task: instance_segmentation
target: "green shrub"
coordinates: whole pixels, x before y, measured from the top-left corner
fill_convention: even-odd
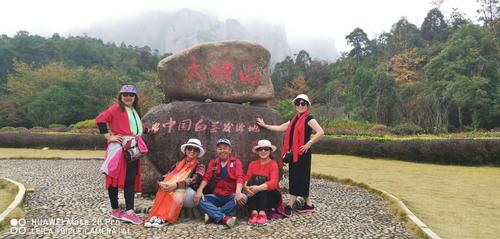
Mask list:
[[[347,128],[352,129],[367,130],[365,131],[370,130],[373,126],[373,124],[366,122],[344,119],[340,120],[336,119],[337,120],[329,121],[323,125],[323,127],[330,128]]]
[[[28,131],[28,129],[24,127],[16,127],[16,131],[23,132]]]
[[[391,131],[393,134],[402,135],[409,135],[420,134],[424,132],[424,130],[419,126],[415,124],[411,123],[402,123],[392,128]]]
[[[280,100],[279,102],[272,106],[273,109],[279,112],[282,117],[284,121],[291,120],[295,113],[294,110],[293,104],[288,100]]]
[[[431,163],[451,165],[479,166],[481,165],[496,166],[500,166],[500,140],[496,139],[483,139],[479,140],[469,139],[418,140],[366,140],[346,139],[324,138],[314,145],[314,153],[327,154],[342,154],[373,158],[384,158],[395,159],[420,163]]]
[[[74,128],[79,129],[84,129],[97,128],[97,123],[96,125],[95,119],[91,119],[87,120],[81,121],[75,124],[74,123]]]
[[[375,126],[374,124],[370,130],[371,132],[382,133],[390,133],[390,130],[388,126],[381,124],[375,124]]]
[[[47,127],[50,129],[55,129],[66,128],[66,125],[62,124],[51,124]]]
[[[13,148],[39,148],[48,147],[52,149],[105,149],[107,146],[106,140],[99,134],[94,135],[62,134],[30,133],[2,133],[0,136],[0,144],[2,147]]]
[[[5,132],[8,131],[16,131],[14,127],[6,126],[7,127],[2,127],[0,130],[1,131]]]
[[[29,130],[32,132],[46,132],[49,130],[40,126],[36,126],[34,127],[33,127]]]

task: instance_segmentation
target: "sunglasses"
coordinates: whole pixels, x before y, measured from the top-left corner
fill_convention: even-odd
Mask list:
[[[295,106],[300,106],[298,105],[305,106],[309,104],[305,101],[296,101],[294,102]]]
[[[266,147],[267,148],[259,148],[255,150],[259,152],[264,151],[271,151],[271,149]]]
[[[135,93],[122,93],[122,96],[127,97],[134,97],[135,95]]]
[[[188,146],[184,149],[187,151],[199,152],[198,153],[200,152],[200,149],[196,147]]]

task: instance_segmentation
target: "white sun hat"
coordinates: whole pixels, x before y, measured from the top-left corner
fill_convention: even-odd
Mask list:
[[[301,99],[307,102],[308,102],[309,105],[311,105],[311,103],[307,95],[305,94],[298,94],[300,95],[296,95],[298,96],[294,98],[292,102],[295,103],[296,100]]]
[[[205,151],[199,139],[193,138],[190,139],[186,142],[188,143],[182,144],[180,148],[182,153],[185,153],[185,147],[190,146],[197,147],[200,151],[200,152],[198,156],[200,159],[205,153]]]
[[[266,147],[271,149],[271,152],[274,152],[276,150],[276,146],[272,145],[270,141],[265,139],[261,140],[259,140],[257,145],[253,147],[252,152],[257,153],[257,149],[261,148],[265,148]]]

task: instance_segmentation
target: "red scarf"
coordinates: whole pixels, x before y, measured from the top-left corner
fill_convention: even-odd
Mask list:
[[[198,160],[196,159],[192,160],[188,163],[186,157],[184,157],[176,166],[172,171],[167,173],[165,177],[164,181],[170,181],[175,178],[177,181],[184,180],[188,177],[192,170],[194,170],[198,164]]]
[[[304,145],[305,135],[304,137],[305,131],[305,125],[306,119],[308,115],[308,112],[306,112],[301,115],[294,116],[289,124],[285,134],[284,144],[282,154],[280,166],[283,164],[283,157],[289,149],[289,145],[290,135],[291,128],[294,122],[297,121],[294,128],[293,137],[292,147],[293,161],[294,163],[298,162],[298,157],[303,154],[300,150],[300,146]]]

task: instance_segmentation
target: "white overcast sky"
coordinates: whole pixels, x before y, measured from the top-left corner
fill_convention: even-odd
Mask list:
[[[33,34],[48,36],[55,32],[65,35],[69,30],[83,29],[96,24],[135,15],[150,10],[164,10],[173,11],[183,8],[188,8],[216,15],[222,21],[228,18],[234,18],[244,23],[250,21],[256,20],[285,25],[290,44],[318,37],[332,39],[339,51],[349,51],[345,38],[354,28],[361,27],[371,39],[384,31],[389,31],[392,24],[398,21],[402,16],[406,16],[409,21],[420,26],[427,13],[433,6],[430,0],[339,0],[302,0],[298,1],[266,0],[239,1],[235,0],[175,0],[81,0],[77,1],[69,0],[9,0],[0,2],[0,34],[12,35],[19,30],[26,30]],[[447,18],[453,7],[458,8],[460,12],[466,13],[466,17],[475,21],[477,17],[475,12],[480,5],[475,0],[445,0],[440,9]]]

